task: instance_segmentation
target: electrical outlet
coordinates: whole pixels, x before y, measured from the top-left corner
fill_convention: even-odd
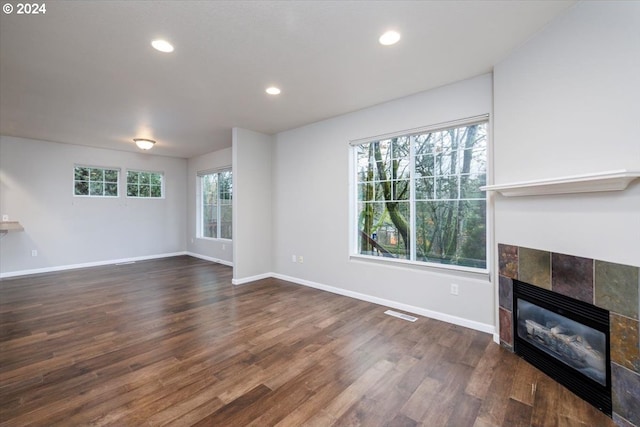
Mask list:
[[[5,222],[9,221],[9,216],[10,215],[4,214],[2,216],[2,221]]]
[[[295,254],[291,256],[291,260],[293,263],[297,262],[297,258]]]
[[[193,245],[194,241],[194,238],[191,238],[191,242]]]
[[[32,258],[33,257],[37,257],[38,255],[38,251],[34,249],[34,250],[31,251]]]
[[[304,261],[304,259],[302,255],[299,255],[298,258],[298,263],[301,263],[301,265]]]
[[[456,284],[451,284],[450,293],[453,295],[459,295],[459,286]]]
[[[222,249],[223,251],[226,250],[226,244],[222,244]]]

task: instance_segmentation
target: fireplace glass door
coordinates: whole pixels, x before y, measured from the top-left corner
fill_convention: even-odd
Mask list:
[[[517,298],[518,322],[517,332],[519,337],[572,368],[606,387],[606,335],[602,332],[531,303]]]
[[[609,312],[601,308],[573,298],[514,279],[513,284],[513,296],[514,352],[605,413],[611,415],[612,406],[611,397],[610,339]]]

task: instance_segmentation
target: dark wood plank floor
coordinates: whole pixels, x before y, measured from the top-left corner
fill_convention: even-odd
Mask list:
[[[231,268],[187,256],[2,280],[0,284],[0,425],[7,426],[37,425],[188,426],[476,426],[613,426],[611,420],[520,359],[493,343],[489,335],[423,317],[412,323],[383,314],[384,307],[272,279],[236,287],[231,284]]]

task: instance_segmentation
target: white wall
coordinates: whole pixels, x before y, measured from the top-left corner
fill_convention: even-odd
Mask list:
[[[531,179],[548,178],[621,169],[640,171],[640,30],[640,2],[580,2],[556,20],[494,69],[494,117],[495,183],[500,184]],[[619,192],[513,198],[496,196],[495,213],[497,242],[547,250],[631,265],[640,265],[640,183],[638,179],[627,191]]]
[[[233,201],[233,255],[234,263],[233,284],[241,284],[258,278],[267,277],[272,273],[272,187],[272,165],[273,137],[268,135],[234,127],[232,131]]]
[[[26,231],[9,233],[0,240],[0,274],[8,276],[24,272],[44,271],[57,268],[117,260],[158,256],[186,251],[186,160],[156,156],[146,153],[133,153],[10,137],[0,135],[0,213],[9,215],[11,220],[18,220]],[[119,198],[82,198],[73,196],[73,164],[80,164],[122,168]],[[129,199],[125,197],[124,174],[127,168],[141,170],[160,171],[164,173],[166,198],[162,199]],[[38,251],[37,257],[30,256],[33,249]]]
[[[276,138],[273,172],[273,267],[278,276],[381,302],[391,302],[415,312],[425,313],[486,330],[494,330],[494,302],[492,286],[486,276],[457,273],[442,269],[400,267],[381,262],[366,262],[349,258],[349,140],[390,133],[490,113],[492,102],[492,75],[484,75],[475,78],[278,134]],[[450,283],[459,284],[460,296],[450,295]],[[292,254],[304,256],[304,263],[292,263]],[[245,190],[238,187],[238,194]]]
[[[230,265],[233,263],[233,242],[228,240],[206,239],[197,237],[197,200],[199,197],[198,191],[197,174],[201,171],[220,169],[232,166],[232,150],[230,146],[229,148],[224,149],[188,159],[188,175],[187,182],[188,186],[187,203],[187,251],[192,255]]]

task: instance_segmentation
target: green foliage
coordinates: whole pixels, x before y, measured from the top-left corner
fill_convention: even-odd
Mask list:
[[[156,172],[134,171],[127,171],[127,196],[130,197],[153,198],[160,198],[163,196],[162,191],[162,181],[163,177],[161,173]]]
[[[89,167],[77,166],[74,169],[74,195],[81,196],[106,197],[118,197],[118,181],[119,171],[115,169],[93,168]]]
[[[115,169],[96,168],[90,167],[76,166],[74,169],[74,195],[81,196],[106,197],[118,197],[119,175],[119,170]],[[161,173],[153,172],[131,171],[127,171],[126,183],[126,193],[128,197],[163,198],[162,189],[162,183],[163,177]]]
[[[356,147],[358,214],[358,226],[360,231],[359,252],[363,254],[384,254],[388,251],[397,257],[409,259],[414,245],[417,261],[447,263],[482,268],[486,267],[486,205],[485,194],[478,188],[486,183],[486,122],[468,126],[368,143]],[[410,202],[414,207],[416,218],[412,222]],[[412,189],[414,193],[413,203],[410,196]],[[415,231],[409,228],[415,222]],[[414,168],[412,180],[411,173],[412,163]]]

